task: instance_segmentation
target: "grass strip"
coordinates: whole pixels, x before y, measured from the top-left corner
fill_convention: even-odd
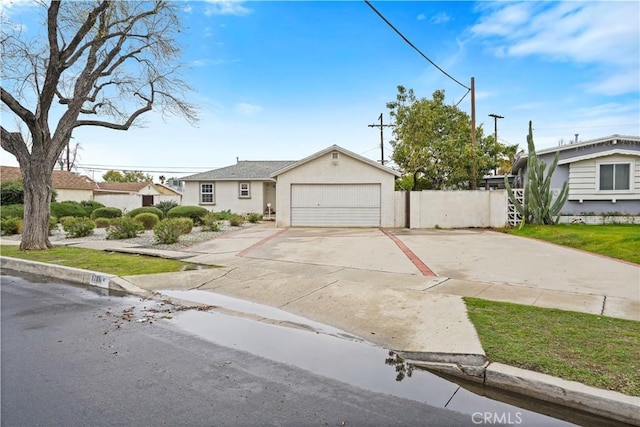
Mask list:
[[[551,226],[545,226],[527,225],[521,229],[517,228],[509,230],[510,234],[534,238],[611,257],[618,259],[640,264],[640,225],[627,225],[621,224],[613,225],[559,224]]]
[[[126,254],[89,249],[62,246],[58,246],[46,251],[20,251],[17,245],[1,245],[0,254],[4,256],[83,269],[121,276],[164,273],[181,271],[184,267],[193,264],[186,262],[156,257],[133,254]]]
[[[640,396],[640,322],[581,313],[484,300],[465,296],[469,317],[475,326],[488,360],[547,374],[599,388],[617,391],[627,395]]]

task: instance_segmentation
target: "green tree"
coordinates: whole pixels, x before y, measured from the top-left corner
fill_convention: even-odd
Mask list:
[[[184,100],[184,91],[189,87],[177,76],[181,67],[177,62],[180,53],[175,38],[181,27],[178,19],[180,3],[164,0],[150,1],[94,0],[38,2],[45,8],[41,25],[46,36],[22,30],[23,26],[4,19],[0,27],[1,67],[0,99],[6,108],[3,112],[3,124],[15,119],[26,126],[25,135],[2,128],[1,146],[18,159],[24,182],[25,210],[24,231],[20,246],[22,250],[51,248],[48,233],[53,170],[62,151],[67,146],[75,129],[82,126],[95,126],[118,130],[128,130],[140,116],[155,108],[167,113],[177,113],[193,121],[197,120],[194,107]]]
[[[417,99],[412,89],[407,90],[402,86],[398,86],[398,93],[395,101],[387,103],[391,116],[395,121],[392,159],[406,175],[400,181],[400,186],[405,185],[404,189],[418,190],[427,189],[466,189],[471,187],[474,166],[476,171],[476,184],[480,183],[482,176],[496,167],[497,159],[501,158],[507,147],[494,141],[493,136],[484,138],[482,125],[476,129],[477,141],[476,151],[471,144],[471,129],[469,116],[455,106],[445,104],[445,90],[438,90],[433,93],[433,99]]]
[[[153,176],[144,173],[140,171],[121,171],[110,170],[101,176],[105,182],[153,182]]]

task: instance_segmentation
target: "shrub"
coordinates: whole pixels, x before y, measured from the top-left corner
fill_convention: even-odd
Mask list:
[[[75,217],[71,216],[65,216],[60,218],[59,217],[59,222],[63,227],[64,229],[65,224],[66,224],[71,221],[75,219]]]
[[[13,181],[9,181],[0,183],[0,204],[5,205],[20,204],[24,204],[24,193],[23,182],[20,180]]]
[[[149,213],[153,214],[157,216],[159,220],[163,218],[163,214],[161,210],[157,208],[150,206],[146,206],[148,207],[142,207],[134,209],[131,211],[127,212],[125,216],[129,217],[134,218],[138,215],[144,213]]]
[[[118,218],[122,217],[122,212],[119,208],[109,207],[105,207],[103,208],[98,208],[94,210],[91,214],[91,219],[102,218]]]
[[[66,237],[76,238],[80,237],[84,237],[93,234],[93,230],[95,229],[95,223],[90,219],[85,217],[81,218],[73,218],[73,217],[63,223],[63,228],[65,232]]]
[[[85,200],[80,202],[80,205],[85,209],[86,215],[90,217],[93,211],[99,208],[103,208],[106,206],[105,205],[99,202],[91,200]]]
[[[182,228],[182,234],[187,234],[191,233],[192,230],[194,225],[193,220],[190,219],[192,218],[174,218],[178,220],[178,225],[179,223]]]
[[[12,217],[21,219],[24,218],[24,204],[14,204],[12,205],[4,205],[0,206],[0,218],[8,218]]]
[[[228,217],[229,224],[232,226],[241,226],[244,222],[245,221],[243,216],[237,214],[233,214]]]
[[[228,210],[224,211],[214,212],[218,220],[227,220],[232,214],[230,210]]]
[[[209,211],[203,207],[197,206],[176,206],[168,211],[167,216],[169,218],[191,218],[195,225],[199,225],[202,223],[202,219]]]
[[[257,223],[262,220],[263,216],[260,214],[256,213],[252,213],[248,215],[247,220],[251,223]]]
[[[160,220],[156,214],[152,213],[141,213],[134,216],[133,219],[138,222],[142,224],[145,230],[150,230],[154,228],[158,224]]]
[[[86,211],[83,206],[79,203],[74,201],[66,201],[62,202],[51,202],[51,215],[59,218],[67,216],[78,217],[83,217],[87,216]]]
[[[109,227],[110,223],[110,219],[108,218],[96,218],[94,221],[96,225],[97,228],[105,228]]]
[[[2,235],[13,235],[18,234],[20,218],[14,217],[8,217],[0,219],[0,231]]]
[[[119,218],[115,218],[111,219],[110,224],[107,230],[106,239],[121,239],[134,238],[144,229],[141,223],[134,220],[134,219],[126,217]]]
[[[162,244],[171,244],[176,243],[181,235],[185,234],[184,218],[170,218],[163,220],[153,229],[156,242]]]
[[[203,220],[202,230],[209,231],[219,231],[219,227],[218,218],[217,214],[213,212],[209,212],[203,217],[202,222]]]
[[[162,219],[167,217],[167,212],[173,208],[178,206],[178,203],[172,200],[167,200],[169,201],[162,201],[153,206],[158,209],[162,212]]]
[[[51,234],[53,230],[57,229],[58,225],[58,220],[56,217],[52,216],[50,216],[49,225],[49,234]]]

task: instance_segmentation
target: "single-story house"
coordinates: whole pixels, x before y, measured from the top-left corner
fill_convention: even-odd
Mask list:
[[[168,187],[150,182],[101,182],[97,184],[98,188],[94,191],[93,200],[101,203],[106,206],[119,208],[126,212],[139,207],[155,205],[161,201],[174,200],[179,205],[182,197],[179,192],[172,190]]]
[[[373,226],[394,227],[394,183],[400,173],[338,146],[334,145],[298,161],[238,161],[236,165],[221,168],[181,178],[184,183],[183,205],[201,205],[212,211],[230,210],[237,213],[274,213],[277,227],[296,226]]]
[[[86,200],[93,200],[93,196],[94,192],[97,188],[97,184],[87,176],[79,175],[69,171],[53,170],[52,177],[52,186],[57,194],[56,200],[61,201],[73,201],[80,202]],[[0,166],[0,182],[6,182],[22,180],[22,175],[19,167],[4,166]]]
[[[558,190],[568,181],[568,199],[561,212],[566,215],[597,214],[616,212],[622,214],[640,215],[640,137],[616,135],[581,142],[571,143],[537,151],[538,158],[550,166],[556,154],[559,153],[558,165],[551,179],[551,188]],[[522,188],[526,183],[527,155],[517,158],[510,172],[516,176],[515,183]]]

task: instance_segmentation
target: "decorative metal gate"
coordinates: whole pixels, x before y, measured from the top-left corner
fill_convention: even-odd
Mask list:
[[[514,227],[519,225],[522,220],[522,216],[513,203],[509,197],[507,197],[507,222],[509,225]],[[524,205],[524,189],[512,189],[515,198],[520,204]]]

